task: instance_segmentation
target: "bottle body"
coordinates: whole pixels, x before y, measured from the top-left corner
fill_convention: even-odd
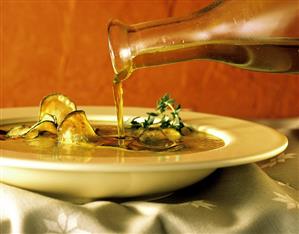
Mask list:
[[[295,0],[276,1],[272,0],[253,0],[224,0],[216,1],[211,5],[186,17],[178,18],[170,18],[165,20],[149,22],[128,26],[116,21],[112,21],[109,26],[109,42],[111,58],[115,73],[120,75],[121,79],[125,79],[135,69],[195,59],[205,59],[223,62],[241,68],[266,72],[276,72],[295,73],[299,72],[299,21],[299,2]]]

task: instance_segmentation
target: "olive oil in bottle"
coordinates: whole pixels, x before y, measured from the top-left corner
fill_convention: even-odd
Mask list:
[[[112,64],[117,78],[113,81],[121,82],[129,77],[134,70],[147,67],[197,59],[221,62],[244,69],[263,72],[280,73],[299,73],[299,5],[297,0],[286,0],[282,1],[272,0],[217,0],[210,5],[198,11],[183,17],[176,17],[131,25],[127,25],[117,20],[112,20],[108,26],[109,47]],[[117,104],[120,129],[119,133],[123,135],[122,124],[122,113],[121,84],[118,84],[115,94],[115,99]]]
[[[198,43],[184,44],[173,46],[168,46],[161,48],[151,48],[143,51],[135,57],[132,58],[132,63],[135,68],[139,68],[190,60],[197,59],[201,59],[212,60],[225,63],[234,66],[245,69],[265,72],[282,73],[299,73],[299,39],[284,38],[276,39],[272,39],[260,39],[254,42],[252,41],[222,41],[209,42],[209,44]]]

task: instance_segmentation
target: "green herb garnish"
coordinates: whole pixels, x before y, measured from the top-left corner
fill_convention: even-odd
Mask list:
[[[136,117],[134,118],[130,121],[131,127],[136,129],[141,128],[147,129],[152,128],[172,128],[180,132],[184,125],[179,115],[180,109],[181,111],[181,106],[178,104],[176,104],[175,100],[171,98],[168,94],[165,94],[157,103],[156,112],[148,112],[147,114],[147,118]]]

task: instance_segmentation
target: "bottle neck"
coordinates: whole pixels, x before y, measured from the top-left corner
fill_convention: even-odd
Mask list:
[[[273,45],[294,46],[299,45],[299,30],[296,24],[299,19],[299,5],[297,1],[291,0],[278,1],[274,0],[260,1],[245,0],[241,1],[237,0],[229,0],[225,1],[217,1],[213,4],[205,8],[186,17],[178,18],[169,18],[164,20],[149,22],[128,26],[118,21],[112,21],[109,25],[109,40],[110,52],[115,74],[123,74],[121,79],[125,79],[133,70],[145,67],[165,64],[195,59],[208,59],[222,61],[237,66],[257,70],[280,70],[292,65],[280,64],[277,68],[277,64],[273,61],[267,67],[259,61],[253,62],[253,56],[256,52],[258,45],[268,45],[268,47],[263,47],[270,58],[264,57],[269,60],[274,55],[286,57],[285,52],[280,49],[274,49]],[[297,55],[292,52],[293,57]]]

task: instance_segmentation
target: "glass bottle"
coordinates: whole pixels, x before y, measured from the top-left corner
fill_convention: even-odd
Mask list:
[[[111,21],[108,27],[109,46],[111,58],[115,74],[119,81],[126,79],[135,69],[195,59],[207,59],[221,62],[244,69],[266,72],[299,73],[299,0],[216,0],[213,4],[185,17],[167,19],[130,25],[125,24],[117,20]]]

